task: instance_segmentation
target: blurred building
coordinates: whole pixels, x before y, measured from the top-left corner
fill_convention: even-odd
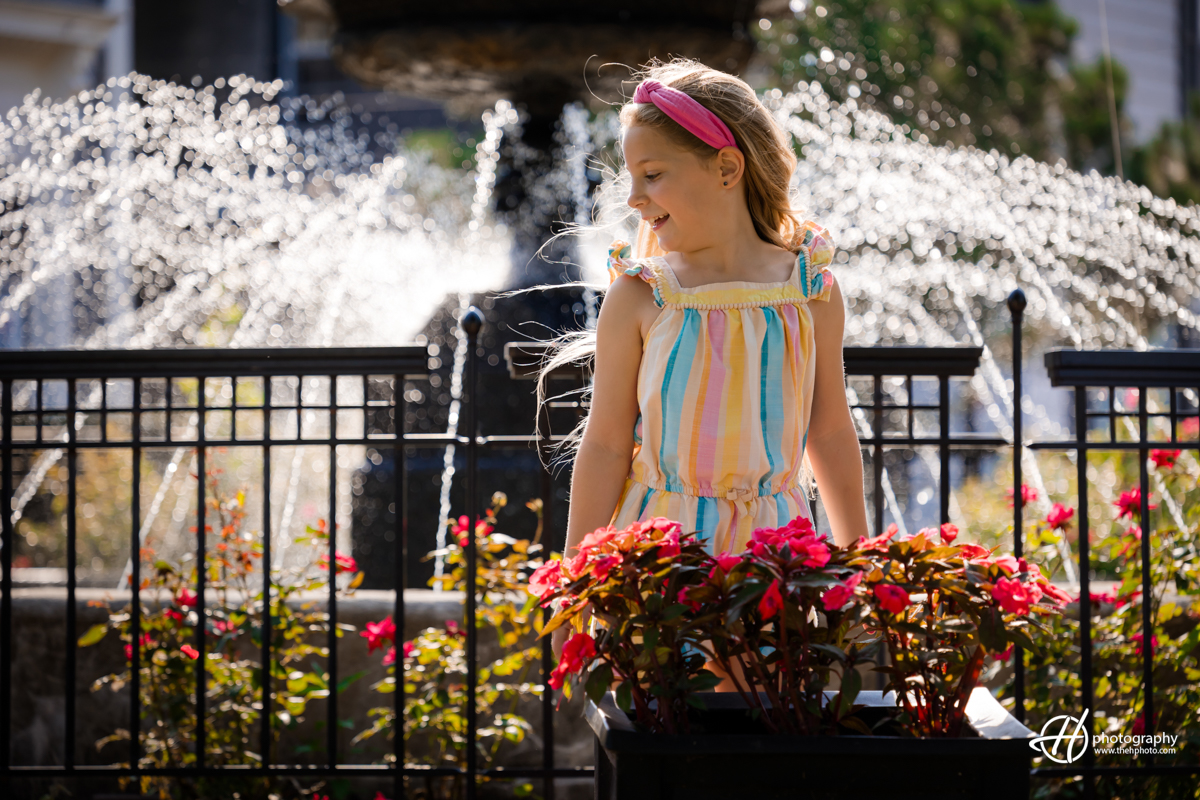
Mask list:
[[[1143,144],[1155,135],[1164,121],[1181,119],[1185,113],[1188,93],[1200,88],[1197,42],[1200,25],[1197,12],[1198,0],[1057,0],[1059,7],[1079,22],[1080,29],[1073,45],[1072,59],[1090,64],[1103,56],[1103,41],[1101,20],[1102,8],[1106,17],[1108,38],[1113,59],[1125,67],[1129,75],[1130,84],[1126,93],[1125,110],[1133,123],[1136,143]]]
[[[37,87],[47,97],[61,98],[99,83],[110,75],[127,73],[133,66],[133,29],[132,0],[0,0],[0,115],[20,102]]]

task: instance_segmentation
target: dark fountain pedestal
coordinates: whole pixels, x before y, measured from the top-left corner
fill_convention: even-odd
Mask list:
[[[736,798],[807,800],[851,800],[870,798],[893,800],[1024,800],[1029,796],[1032,751],[1027,740],[1034,734],[1006,711],[983,686],[975,688],[967,705],[968,734],[958,738],[922,738],[854,735],[810,737],[761,733],[749,719],[745,706],[738,694],[702,694],[708,710],[696,715],[706,732],[686,735],[651,734],[637,731],[628,716],[617,708],[614,693],[608,692],[598,706],[588,701],[585,712],[596,737],[596,800],[732,800]],[[894,704],[894,694],[863,690],[857,702],[868,706],[863,718],[886,716]]]

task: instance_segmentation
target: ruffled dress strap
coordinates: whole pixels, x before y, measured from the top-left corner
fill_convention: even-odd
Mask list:
[[[660,308],[664,307],[665,302],[662,294],[660,278],[651,260],[645,259],[634,259],[631,255],[632,247],[628,242],[618,239],[613,241],[609,248],[607,265],[610,281],[610,285],[622,274],[640,277],[652,286],[656,305]]]
[[[835,246],[832,237],[827,229],[810,220],[806,220],[802,226],[804,233],[799,261],[798,283],[807,300],[829,301],[835,279],[829,267],[832,262]]]

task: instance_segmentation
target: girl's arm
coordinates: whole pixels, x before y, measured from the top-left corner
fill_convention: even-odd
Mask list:
[[[816,370],[814,393],[807,448],[822,502],[831,525],[835,543],[845,546],[868,534],[861,450],[846,397],[842,348],[845,318],[845,308],[839,285],[835,282],[828,302],[809,303],[814,326]]]
[[[575,557],[577,546],[586,534],[610,524],[631,466],[634,446],[633,433],[638,414],[637,381],[642,351],[640,319],[649,306],[656,314],[651,287],[642,280],[631,276],[618,276],[606,292],[597,321],[595,361],[591,405],[571,477],[565,558]],[[554,634],[554,651],[559,653],[568,631],[561,628]]]

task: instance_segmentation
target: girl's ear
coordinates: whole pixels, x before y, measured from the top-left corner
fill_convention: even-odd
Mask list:
[[[727,146],[719,150],[716,157],[717,161],[718,174],[723,186],[733,186],[744,175],[744,154],[737,148]]]

